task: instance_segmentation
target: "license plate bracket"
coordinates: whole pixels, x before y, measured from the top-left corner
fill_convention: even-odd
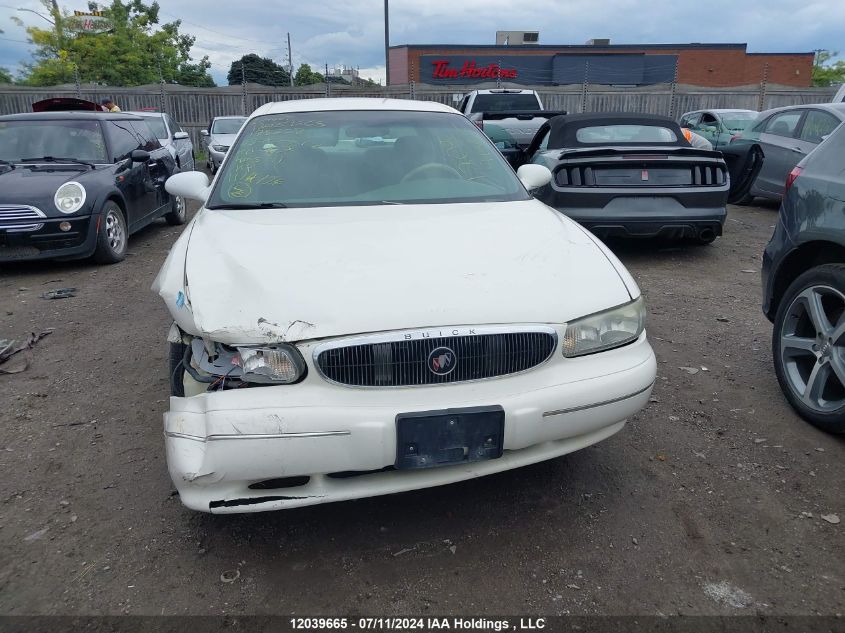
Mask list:
[[[395,467],[399,469],[417,469],[430,468],[495,459],[503,455],[504,426],[505,416],[501,405],[397,414],[396,418],[397,444]]]

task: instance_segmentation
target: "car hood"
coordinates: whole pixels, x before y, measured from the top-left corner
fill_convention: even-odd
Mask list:
[[[32,168],[19,165],[13,171],[0,166],[0,182],[0,204],[21,204],[34,206],[42,210],[48,217],[62,215],[55,207],[53,201],[57,189],[64,183],[70,181],[75,181],[80,183],[84,186],[89,183],[93,183],[98,177],[97,169],[93,170],[81,165],[79,170],[64,165],[59,169]],[[89,189],[88,198],[92,201],[94,197]]]
[[[238,134],[212,134],[210,138],[212,144],[216,144],[228,146],[231,146],[234,142]]]
[[[408,205],[231,211],[201,210],[172,250],[154,285],[183,330],[229,344],[300,340],[370,332],[439,326],[517,323],[561,323],[632,300],[628,273],[585,230],[540,202],[534,201],[474,204]]]

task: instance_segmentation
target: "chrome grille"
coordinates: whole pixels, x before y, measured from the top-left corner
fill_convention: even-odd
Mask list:
[[[533,368],[547,360],[556,348],[557,336],[553,328],[544,326],[526,326],[532,329],[484,328],[467,329],[467,334],[441,336],[439,330],[414,333],[400,333],[330,342],[316,347],[314,355],[315,363],[319,371],[327,380],[344,385],[364,387],[390,387],[441,384],[485,379],[517,373]],[[429,355],[439,347],[446,347],[453,351],[455,359],[454,369],[446,375],[439,375],[429,368]]]
[[[10,232],[21,232],[38,230],[44,226],[43,220],[46,216],[43,212],[34,207],[25,205],[0,205],[0,230],[6,230]]]

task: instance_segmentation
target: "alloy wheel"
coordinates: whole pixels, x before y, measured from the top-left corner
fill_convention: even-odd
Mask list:
[[[795,297],[787,310],[780,332],[780,359],[788,385],[805,406],[819,413],[829,413],[845,406],[845,295],[830,286],[817,285],[807,288]]]

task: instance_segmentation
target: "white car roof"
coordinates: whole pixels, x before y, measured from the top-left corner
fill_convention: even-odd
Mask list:
[[[399,99],[377,98],[350,98],[325,98],[294,100],[267,103],[255,110],[250,117],[272,114],[324,111],[350,111],[354,110],[363,111],[371,110],[384,111],[420,111],[429,112],[458,113],[454,108],[437,102]]]

